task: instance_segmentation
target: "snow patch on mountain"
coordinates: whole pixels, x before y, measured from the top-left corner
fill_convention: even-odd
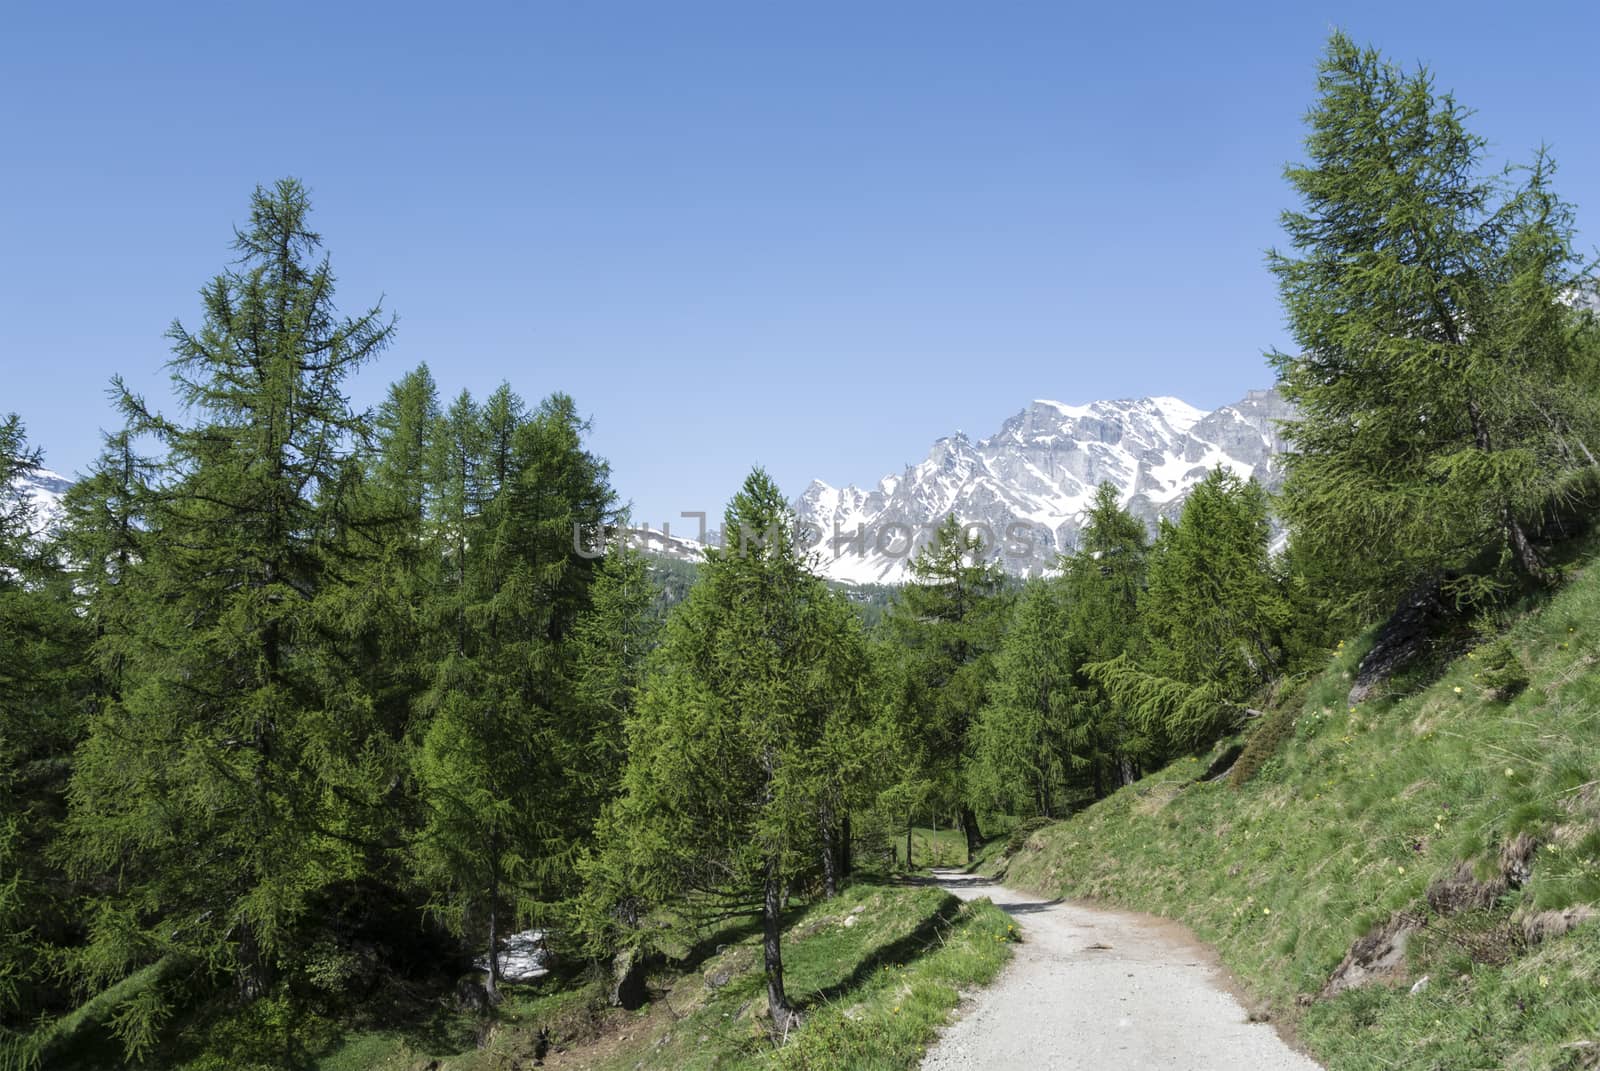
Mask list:
[[[812,547],[824,576],[852,583],[900,583],[909,578],[910,548],[921,544],[944,517],[954,515],[994,547],[1007,571],[1027,575],[1051,568],[1058,554],[1070,550],[1097,485],[1107,481],[1117,488],[1121,504],[1153,527],[1159,517],[1175,517],[1191,488],[1218,465],[1274,488],[1281,481],[1279,421],[1293,417],[1292,409],[1276,390],[1257,390],[1237,402],[1208,412],[1169,396],[1072,404],[1039,399],[1005,421],[994,435],[975,441],[960,433],[937,440],[922,461],[867,488],[813,481],[794,503],[805,541]]]
[[[45,534],[60,518],[63,512],[62,501],[72,482],[69,478],[51,470],[40,468],[16,481],[15,487],[21,491],[28,508],[30,534],[37,537]]]

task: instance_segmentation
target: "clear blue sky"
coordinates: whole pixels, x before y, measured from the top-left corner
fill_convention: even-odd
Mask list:
[[[530,400],[565,389],[594,420],[592,445],[613,462],[615,484],[648,521],[721,505],[753,461],[766,464],[792,495],[810,478],[864,482],[920,458],[933,438],[959,428],[985,435],[1029,400],[1173,394],[1210,408],[1269,380],[1261,351],[1287,341],[1263,257],[1289,198],[1280,169],[1298,154],[1319,51],[1334,25],[1406,62],[1425,60],[1472,107],[1498,155],[1521,158],[1545,140],[1560,160],[1559,189],[1579,204],[1589,244],[1600,236],[1600,4],[1565,2],[1517,15],[1505,4],[1304,3],[1212,4],[611,2],[506,5],[34,4],[9,9],[0,36],[0,411],[20,411],[51,465],[70,472],[89,462],[112,415],[101,391],[114,371],[157,398],[165,394],[163,330],[174,316],[197,321],[197,290],[222,264],[253,185],[290,173],[308,182],[349,311],[380,296],[402,317],[396,347],[353,388],[365,405],[406,368],[426,359],[445,390],[483,393],[505,378]]]

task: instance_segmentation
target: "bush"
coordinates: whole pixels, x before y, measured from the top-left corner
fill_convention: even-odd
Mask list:
[[[1229,785],[1237,789],[1252,779],[1292,733],[1298,706],[1293,703],[1286,703],[1269,714],[1247,740],[1241,753],[1229,772]]]
[[[1480,647],[1469,656],[1477,667],[1473,677],[1488,698],[1499,701],[1506,701],[1513,698],[1527,688],[1530,682],[1529,672],[1509,643],[1503,639],[1498,639]]]

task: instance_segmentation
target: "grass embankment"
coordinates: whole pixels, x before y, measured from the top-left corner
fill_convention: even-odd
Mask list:
[[[989,861],[1014,885],[1049,895],[1094,898],[1180,919],[1217,946],[1227,966],[1332,1069],[1600,1067],[1600,924],[1579,922],[1600,898],[1600,576],[1593,566],[1540,608],[1517,619],[1498,639],[1472,646],[1429,682],[1396,683],[1388,695],[1352,707],[1345,698],[1368,639],[1339,647],[1327,667],[1260,728],[1281,737],[1254,777],[1241,786],[1198,779],[1207,759],[1184,759],[1065,821],[1032,833],[1015,856]],[[1407,925],[1415,931],[1389,966],[1375,964],[1376,982],[1334,995],[1324,989],[1354,941],[1372,932]]]
[[[435,1044],[412,1035],[378,1032],[351,1036],[314,1065],[322,1071],[412,1071],[437,1059],[439,1071],[489,1071],[533,1064],[540,1029],[548,1029],[551,1048],[543,1066],[607,1071],[637,1068],[689,1069],[776,1067],[790,1069],[895,1069],[912,1067],[959,1000],[961,991],[990,981],[1008,957],[1016,932],[1008,917],[985,901],[964,905],[940,889],[923,886],[860,883],[797,914],[785,935],[784,958],[788,991],[805,1011],[805,1025],[780,1046],[770,1036],[757,930],[746,924],[719,936],[720,950],[652,977],[650,1002],[636,1013],[606,1008],[599,980],[511,989],[495,1020],[479,1029],[477,1045],[469,1019],[437,1032]]]

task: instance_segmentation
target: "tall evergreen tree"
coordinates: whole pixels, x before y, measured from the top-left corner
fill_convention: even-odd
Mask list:
[[[1542,517],[1576,470],[1593,466],[1592,442],[1598,426],[1592,369],[1573,333],[1581,327],[1564,300],[1578,284],[1570,209],[1550,189],[1550,161],[1541,153],[1516,189],[1483,174],[1484,140],[1466,127],[1469,112],[1450,95],[1438,93],[1427,71],[1406,72],[1335,33],[1320,68],[1318,100],[1309,115],[1308,162],[1286,170],[1303,206],[1282,216],[1293,252],[1270,255],[1299,352],[1272,357],[1300,417],[1285,427],[1293,445],[1283,507],[1303,553],[1337,564],[1326,571],[1341,596],[1367,611],[1385,609],[1395,596],[1418,582],[1469,566],[1481,552],[1498,547],[1501,567],[1533,577],[1544,571],[1536,540]],[[1463,595],[1486,589],[1496,568],[1454,582]]]
[[[409,527],[413,542],[420,540],[422,527],[429,514],[430,500],[436,479],[436,440],[441,413],[436,383],[427,365],[423,363],[393,384],[374,418],[376,444],[369,483],[370,493],[381,500],[384,514]]]
[[[638,713],[631,721],[623,795],[606,817],[607,851],[587,867],[600,898],[593,913],[625,923],[649,905],[674,902],[701,913],[759,909],[770,1014],[780,1031],[796,1016],[785,987],[780,941],[782,912],[792,885],[816,870],[825,835],[818,818],[839,792],[837,732],[859,718],[858,701],[840,681],[866,658],[858,619],[805,567],[788,506],[770,477],[756,469],[729,505],[723,526],[728,545],[711,553],[689,598],[673,612],[651,664]]]
[[[426,365],[421,365],[393,384],[375,416],[373,449],[367,453],[365,477],[357,505],[362,521],[354,530],[362,556],[352,584],[344,586],[340,630],[346,646],[348,662],[358,675],[388,738],[405,751],[420,733],[414,700],[426,688],[428,669],[423,616],[424,604],[440,585],[444,556],[435,520],[441,474],[437,468],[441,415],[436,386]],[[401,837],[408,820],[397,782],[391,814],[398,826],[383,838],[389,844]]]
[[[1219,467],[1211,471],[1190,491],[1177,524],[1165,524],[1151,552],[1147,586],[1141,606],[1148,639],[1147,664],[1152,671],[1179,681],[1217,684],[1229,695],[1242,698],[1269,680],[1281,666],[1280,636],[1285,611],[1269,558],[1270,531],[1266,495],[1260,485]]]
[[[1009,604],[1000,567],[988,559],[981,538],[967,531],[953,515],[945,519],[911,562],[912,581],[901,588],[885,620],[889,635],[904,651],[903,738],[917,750],[926,776],[945,786],[953,799],[966,800],[962,777],[969,749],[969,729],[984,703]],[[970,853],[976,853],[982,839],[975,811],[963,801],[959,813]]]
[[[39,454],[27,444],[22,422],[14,415],[0,418],[0,1064],[5,1064],[33,1018],[46,1011],[55,992],[53,955],[71,938],[72,921],[62,878],[50,852],[60,827],[70,755],[82,730],[81,701],[90,633],[75,606],[69,575],[20,481],[38,470]]]
[[[1270,530],[1264,490],[1219,467],[1197,484],[1186,501],[1177,525],[1165,521],[1150,554],[1147,586],[1138,603],[1146,640],[1139,652],[1090,665],[1085,671],[1148,733],[1162,751],[1203,746],[1232,725],[1245,701],[1283,666],[1281,639],[1288,611],[1269,557]]]
[[[590,610],[574,625],[575,704],[585,727],[586,750],[575,771],[590,781],[588,796],[596,808],[590,823],[599,819],[599,807],[617,795],[626,755],[626,726],[636,712],[647,657],[658,641],[662,624],[653,611],[656,593],[644,555],[622,543],[607,550],[595,574]]]
[[[499,943],[510,919],[548,919],[557,904],[574,893],[574,860],[598,813],[597,785],[589,770],[606,746],[578,696],[575,631],[589,605],[597,564],[575,545],[574,532],[602,532],[611,520],[612,498],[605,466],[582,447],[583,426],[569,397],[553,395],[530,416],[509,388],[501,388],[481,407],[475,427],[466,422],[476,408],[460,402],[451,412],[467,438],[450,444],[444,455],[465,475],[441,515],[455,563],[428,616],[435,624],[439,651],[422,704],[428,727],[415,763],[426,817],[413,846],[419,876],[434,893],[434,907],[457,931],[483,937],[488,944],[492,995],[499,981]]]
[[[79,873],[121,875],[96,905],[80,967],[88,984],[110,982],[148,962],[174,956],[230,973],[245,997],[266,993],[283,969],[298,969],[292,931],[322,890],[357,873],[384,786],[393,778],[393,755],[375,731],[369,707],[331,641],[330,596],[347,582],[365,423],[348,407],[344,381],[388,344],[393,325],[376,306],[352,320],[336,314],[329,261],[313,259],[321,239],[308,227],[309,199],[301,184],[289,178],[253,196],[248,227],[235,233],[238,262],[202,290],[205,320],[196,332],[174,322],[172,372],[176,395],[191,423],[165,418],[123,389],[120,400],[135,432],[153,437],[162,451],[143,521],[147,529],[123,586],[137,625],[114,640],[122,661],[119,693],[98,712],[78,759],[71,786],[73,855]],[[136,1037],[162,1014],[152,1001],[122,1025]]]
[[[81,593],[83,615],[94,636],[95,704],[120,699],[127,643],[137,628],[137,601],[128,582],[145,553],[142,546],[148,530],[148,514],[152,500],[150,485],[155,471],[154,462],[138,453],[133,434],[126,428],[105,437],[104,447],[88,473],[69,488],[63,500],[63,522],[59,536],[65,559],[70,562],[75,590]]]
[[[974,742],[969,788],[986,806],[1004,813],[1055,817],[1072,781],[1094,764],[1094,726],[1080,690],[1076,686],[1060,583],[1043,577],[1029,582],[1020,598],[996,662],[995,679],[973,729]]]
[[[1062,560],[1068,642],[1085,703],[1093,708],[1097,754],[1089,771],[1096,796],[1103,795],[1107,784],[1101,768],[1109,764],[1119,784],[1130,784],[1154,746],[1151,737],[1082,673],[1082,667],[1126,656],[1137,657],[1144,639],[1144,625],[1138,608],[1146,582],[1148,542],[1145,524],[1121,507],[1116,486],[1104,482],[1097,488],[1080,530],[1077,548]]]
[[[853,816],[870,808],[890,778],[885,771],[892,740],[892,728],[883,706],[878,666],[866,637],[859,613],[843,593],[826,588],[808,609],[807,638],[817,650],[802,692],[808,706],[807,723],[822,723],[821,742],[812,758],[816,803],[816,848],[824,897],[834,896],[852,868]]]

